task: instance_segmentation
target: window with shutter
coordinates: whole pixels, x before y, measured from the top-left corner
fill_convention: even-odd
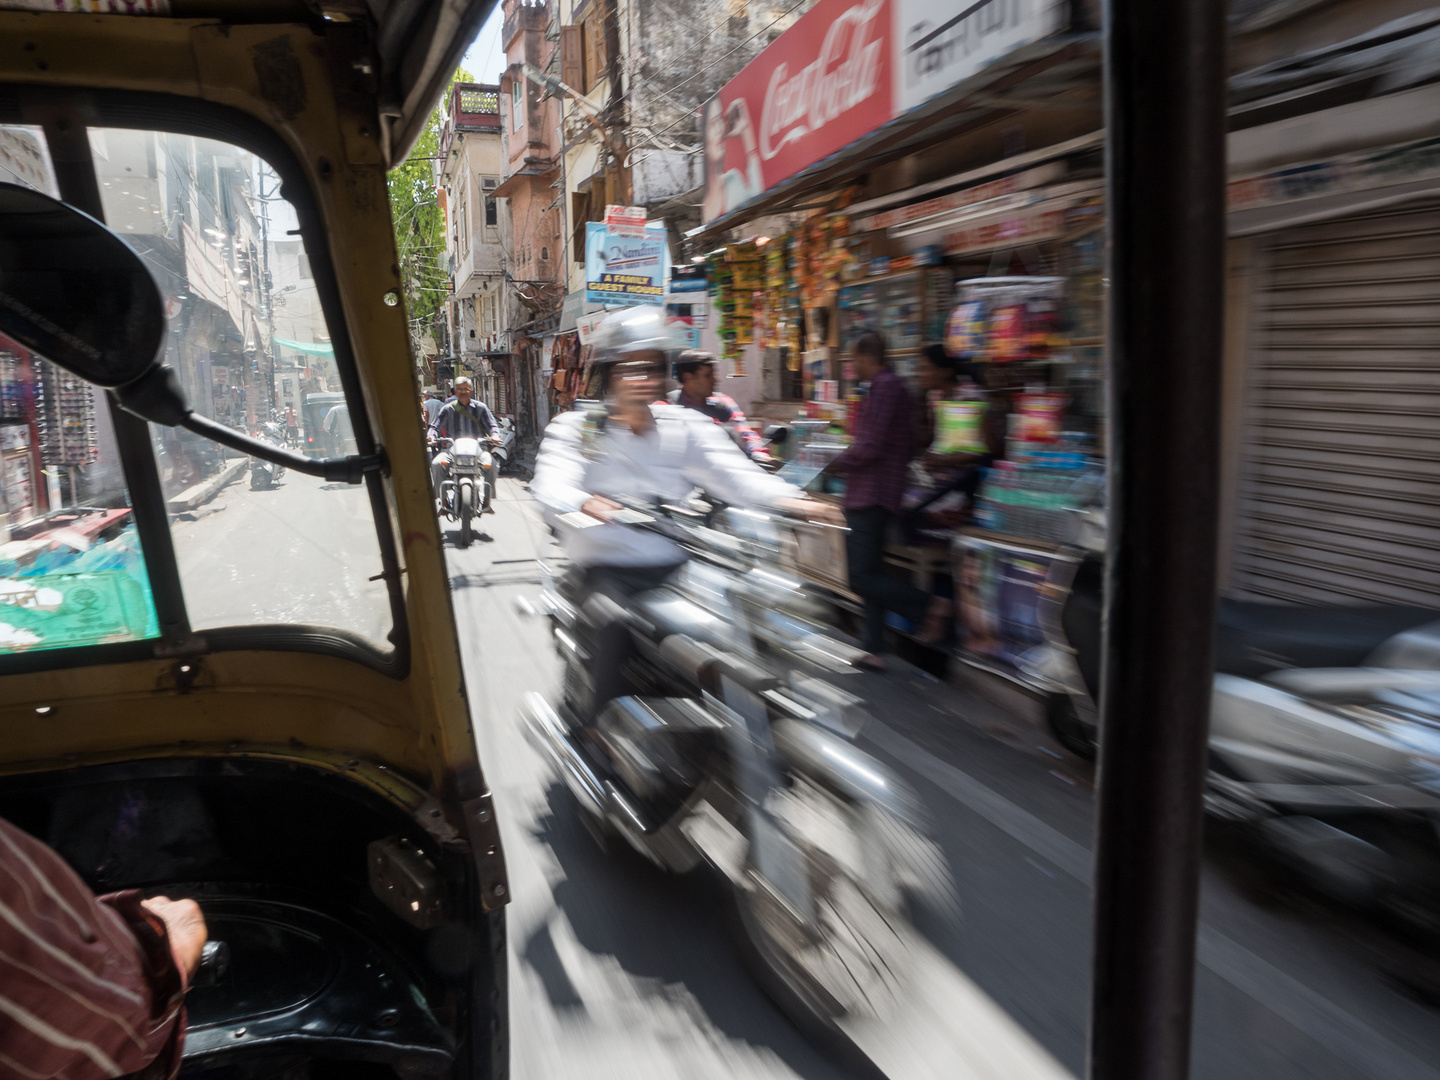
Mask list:
[[[584,69],[582,30],[579,25],[562,27],[561,32],[561,80],[567,86],[583,93]]]
[[[589,193],[577,193],[572,196],[572,218],[573,224],[572,247],[575,263],[586,263],[586,224],[590,218],[589,207]]]
[[[607,57],[605,45],[605,30],[604,5],[597,4],[590,11],[582,22],[584,55],[584,90],[588,94],[606,74]]]

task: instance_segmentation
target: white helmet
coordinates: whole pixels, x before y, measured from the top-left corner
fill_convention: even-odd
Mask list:
[[[609,314],[598,326],[594,340],[595,357],[597,362],[609,364],[624,359],[627,354],[645,351],[659,351],[664,353],[667,367],[678,344],[665,320],[663,309],[657,306],[636,306]]]

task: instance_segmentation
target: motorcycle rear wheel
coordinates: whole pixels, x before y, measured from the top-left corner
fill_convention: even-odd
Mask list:
[[[261,490],[269,487],[268,478],[263,471],[258,469],[252,465],[250,473],[250,486],[251,490]]]
[[[891,1016],[905,1004],[907,959],[915,933],[908,911],[906,875],[898,857],[914,834],[879,808],[859,804],[805,778],[793,777],[790,788],[773,796],[771,810],[787,838],[799,848],[813,900],[814,918],[808,925],[798,918],[790,905],[749,866],[746,884],[733,890],[741,948],[753,976],[771,998],[805,1034],[819,1042],[856,1050],[841,1024],[847,1018]]]

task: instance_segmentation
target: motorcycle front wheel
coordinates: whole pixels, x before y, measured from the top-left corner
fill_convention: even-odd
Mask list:
[[[472,516],[473,512],[468,494],[462,491],[457,491],[457,497],[460,503],[460,546],[466,548],[470,547],[473,540]]]
[[[787,788],[772,795],[767,807],[785,837],[798,850],[812,902],[812,918],[806,919],[750,865],[745,871],[745,884],[734,891],[742,951],[753,975],[773,1001],[811,1038],[844,1047],[852,1044],[843,1027],[846,1020],[885,1019],[905,1007],[911,953],[917,938],[908,910],[916,893],[934,898],[937,908],[949,909],[953,903],[953,887],[942,857],[934,845],[880,807],[859,803],[805,777],[792,775]]]

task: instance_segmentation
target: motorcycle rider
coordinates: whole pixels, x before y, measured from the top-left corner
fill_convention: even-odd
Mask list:
[[[666,399],[669,403],[701,412],[725,429],[751,460],[762,465],[770,464],[772,460],[761,435],[751,427],[734,399],[716,392],[716,356],[707,352],[688,350],[680,353],[674,368],[679,387],[668,394]]]
[[[498,426],[493,415],[485,403],[473,398],[473,384],[468,377],[461,376],[454,381],[453,386],[455,397],[438,411],[429,432],[432,436],[440,439],[475,438],[488,442],[497,432]],[[444,482],[452,459],[448,449],[442,449],[432,460],[432,479],[439,506]],[[489,493],[494,490],[495,472],[493,464],[486,467],[485,499],[481,513],[493,513]]]
[[[596,361],[606,367],[604,407],[566,412],[550,421],[536,463],[532,489],[560,537],[573,568],[561,590],[582,609],[589,684],[579,705],[581,723],[590,723],[605,702],[626,692],[626,679],[621,670],[631,644],[623,622],[625,605],[636,594],[660,586],[687,560],[683,549],[669,538],[612,520],[623,508],[617,497],[642,500],[681,499],[697,486],[734,505],[775,508],[829,524],[839,524],[839,513],[751,462],[707,415],[659,400],[674,343],[659,308],[635,307],[609,315],[595,332]]]

